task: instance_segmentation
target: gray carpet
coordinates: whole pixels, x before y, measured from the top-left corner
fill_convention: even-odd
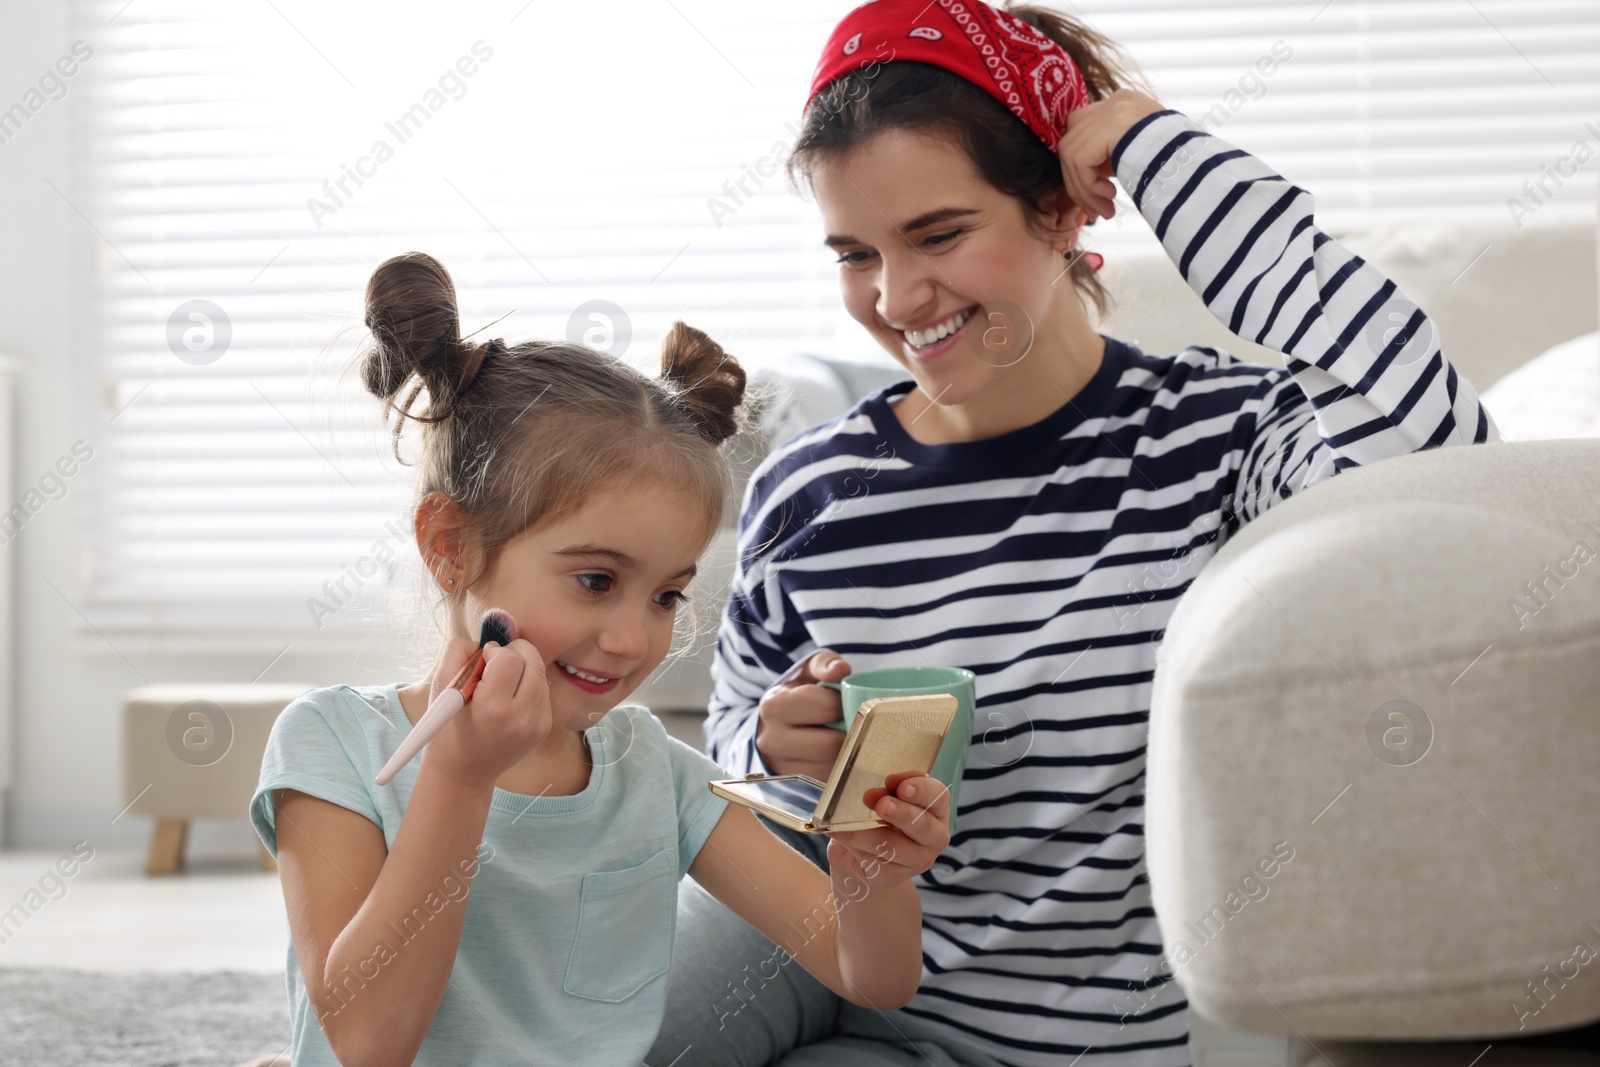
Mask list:
[[[10,1067],[129,1067],[235,1067],[259,1056],[286,1051],[289,1029],[285,984],[282,976],[234,972],[118,974],[56,970],[0,969],[0,1063]]]

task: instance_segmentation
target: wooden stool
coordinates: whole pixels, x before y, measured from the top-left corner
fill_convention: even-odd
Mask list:
[[[146,685],[126,691],[123,703],[123,786],[127,811],[156,818],[145,869],[150,875],[181,871],[191,818],[244,818],[257,782],[268,736],[278,713],[310,686],[286,684],[195,683]],[[258,844],[262,869],[277,869],[269,853]]]

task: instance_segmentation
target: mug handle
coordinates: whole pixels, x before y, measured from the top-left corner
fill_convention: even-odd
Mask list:
[[[843,718],[822,724],[840,732],[846,732],[848,728]],[[837,692],[842,692],[842,682],[819,681],[814,684],[831,689]]]

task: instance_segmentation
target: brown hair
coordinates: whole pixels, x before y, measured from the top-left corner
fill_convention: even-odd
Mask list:
[[[361,378],[367,390],[384,401],[385,422],[391,420],[395,456],[400,459],[401,434],[408,421],[420,424],[417,500],[440,491],[461,507],[473,524],[482,549],[482,571],[467,575],[458,596],[492,571],[501,549],[519,534],[576,510],[594,491],[646,480],[684,490],[702,502],[707,540],[720,522],[730,490],[730,474],[718,446],[737,431],[747,375],[737,362],[706,334],[677,321],[662,340],[660,378],[649,377],[617,358],[578,343],[536,340],[509,347],[498,339],[471,345],[461,338],[455,289],[448,271],[430,255],[414,252],[391,258],[376,269],[367,286],[365,320],[373,340],[360,359]]]
[[[1058,157],[1022,122],[994,98],[955,73],[927,63],[891,60],[875,70],[858,70],[839,76],[822,89],[808,107],[788,167],[790,180],[807,179],[820,162],[837,157],[888,130],[909,130],[942,134],[961,147],[988,183],[1021,202],[1029,225],[1042,236],[1044,217],[1066,195]],[[1045,7],[1028,4],[1005,4],[1004,9],[1043,32],[1063,48],[1082,73],[1090,101],[1097,101],[1126,86],[1147,87],[1137,68],[1121,47],[1083,22]],[[1104,314],[1110,295],[1089,269],[1078,269],[1083,257],[1074,255],[1071,273],[1076,291]]]

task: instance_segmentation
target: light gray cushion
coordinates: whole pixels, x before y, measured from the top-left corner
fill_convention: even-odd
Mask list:
[[[1219,1022],[1251,1031],[1340,1037],[1474,1037],[1558,1029],[1600,1018],[1600,959],[1571,965],[1578,944],[1600,951],[1600,707],[1600,440],[1572,440],[1435,450],[1351,471],[1271,509],[1224,546],[1179,603],[1158,654],[1150,733],[1147,831],[1150,879],[1169,959],[1195,1008]],[[1540,1002],[1527,985],[1563,968],[1582,975]]]
[[[1520,441],[1570,437],[1600,436],[1600,333],[1591,333],[1559,344],[1503,377],[1481,395],[1503,438]]]

